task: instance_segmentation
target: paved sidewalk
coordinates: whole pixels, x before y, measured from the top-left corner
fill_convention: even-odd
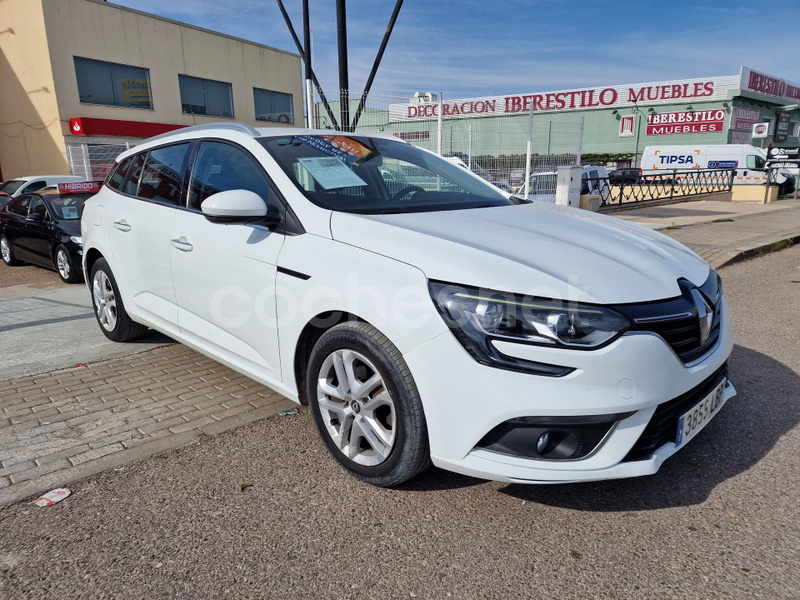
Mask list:
[[[297,406],[271,390],[179,344],[175,344],[125,358],[97,363],[84,368],[75,368],[19,378],[0,382],[0,506],[5,506],[93,474],[135,462],[149,456],[196,442],[203,435],[213,435]]]
[[[746,258],[800,241],[800,201],[784,200],[766,205],[755,203],[698,201],[654,207],[646,207],[612,214],[615,216],[657,229],[689,247],[716,269],[741,259]]]
[[[38,289],[20,285],[0,287],[0,347],[2,351],[2,361],[0,365],[0,381],[26,375],[70,367],[78,363],[87,363],[134,354],[173,342],[168,337],[153,331],[134,343],[120,344],[108,340],[103,334],[95,319],[89,290],[84,284],[64,285],[58,280],[59,286],[55,289]],[[5,275],[9,269],[0,264],[0,274]]]

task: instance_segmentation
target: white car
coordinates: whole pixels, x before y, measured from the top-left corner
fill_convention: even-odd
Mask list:
[[[254,129],[241,123],[192,127],[154,138],[121,155],[101,191],[86,202],[82,222],[85,273],[101,328],[111,340],[128,341],[153,327],[310,408],[319,432],[333,457],[359,479],[381,486],[399,485],[430,465],[486,479],[525,483],[588,481],[650,474],[695,436],[736,392],[726,376],[732,344],[730,324],[719,276],[691,251],[659,233],[614,218],[510,197],[475,175],[431,153],[391,137],[293,129]]]
[[[83,177],[79,176],[51,175],[41,175],[39,176],[28,176],[10,180],[0,183],[0,192],[6,194],[12,198],[18,197],[23,194],[38,191],[48,186],[54,186],[60,183],[66,183],[83,182],[87,180]]]

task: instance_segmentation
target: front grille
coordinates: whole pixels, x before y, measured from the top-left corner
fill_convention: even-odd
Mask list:
[[[721,321],[721,311],[715,311],[712,327],[705,342],[701,344],[700,339],[700,328],[698,319],[694,316],[658,322],[648,323],[645,329],[661,336],[681,359],[685,363],[689,363],[703,356],[707,351],[715,346],[719,338]]]
[[[712,271],[704,284],[698,288],[685,279],[677,280],[682,295],[670,299],[647,303],[615,306],[614,308],[628,317],[632,323],[630,331],[654,333],[662,337],[685,364],[693,362],[707,354],[719,341],[722,321],[721,308],[722,293],[721,282],[717,274]],[[698,302],[695,297],[699,291],[707,306],[714,312],[707,339],[701,343],[701,334]]]
[[[623,462],[628,462],[649,459],[657,449],[668,443],[674,443],[677,435],[677,427],[679,418],[709,394],[727,375],[727,362],[722,367],[698,386],[686,393],[674,399],[659,405],[639,439],[623,460]]]

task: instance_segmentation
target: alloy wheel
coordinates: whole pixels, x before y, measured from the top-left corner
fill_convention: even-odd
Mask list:
[[[394,447],[396,439],[396,414],[394,402],[380,374],[371,362],[361,353],[348,349],[340,349],[333,352],[324,360],[317,378],[317,401],[325,430],[341,453],[355,463],[365,466],[377,466],[388,459]]]
[[[102,327],[110,332],[115,329],[117,322],[117,313],[116,300],[113,287],[110,280],[104,271],[98,270],[94,276],[92,284],[92,290],[95,307],[99,321]]]
[[[65,250],[59,249],[56,256],[56,260],[57,266],[59,273],[64,280],[70,279],[71,271],[69,258]]]
[[[8,242],[4,237],[0,241],[0,254],[2,255],[2,259],[7,263],[10,263],[12,259],[11,251]]]

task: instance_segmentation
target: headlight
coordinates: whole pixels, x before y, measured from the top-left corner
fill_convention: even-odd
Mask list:
[[[75,243],[79,245],[82,245],[83,241],[81,236],[70,236],[70,240]]]
[[[481,362],[488,364],[496,363],[499,354],[492,344],[491,340],[503,340],[551,347],[581,349],[594,349],[609,343],[623,333],[630,325],[630,321],[618,312],[605,307],[484,290],[432,281],[429,285],[432,297],[439,311],[453,332],[471,354]]]

